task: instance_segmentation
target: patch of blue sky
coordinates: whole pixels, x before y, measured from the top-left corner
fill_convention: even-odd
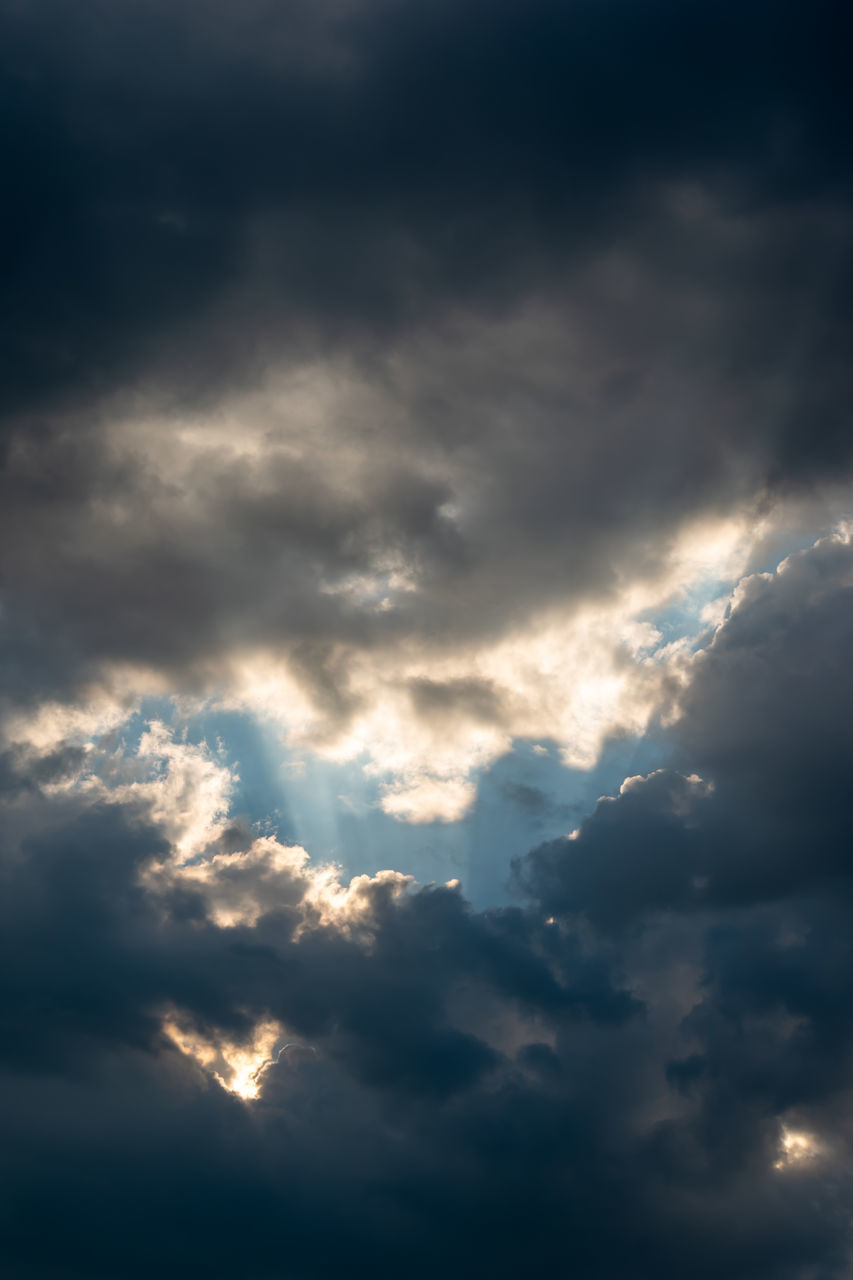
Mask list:
[[[381,809],[382,780],[365,774],[361,759],[337,764],[308,752],[289,749],[276,729],[243,713],[208,710],[186,722],[187,741],[221,745],[223,760],[239,774],[231,812],[244,817],[261,832],[275,833],[282,841],[303,845],[315,861],[339,863],[345,878],[392,868],[425,883],[459,879],[466,894],[478,908],[510,901],[508,879],[511,859],[543,841],[568,834],[593,807],[599,796],[616,791],[625,777],[659,767],[667,753],[664,739],[625,737],[608,742],[596,767],[589,771],[567,768],[560,760],[558,744],[517,742],[513,750],[475,778],[479,792],[472,811],[458,822],[409,825],[392,818]]]
[[[175,701],[167,697],[142,699],[136,709],[119,724],[101,733],[80,737],[80,741],[98,748],[87,756],[85,773],[116,783],[114,766],[116,758],[128,760],[136,757],[143,735],[153,723],[158,721],[173,729],[177,727],[180,719]],[[150,776],[161,772],[166,765],[155,757],[148,761],[146,771]],[[83,784],[82,775],[75,785]],[[74,734],[72,741],[78,740]]]
[[[172,698],[149,698],[118,728],[98,740],[105,751],[135,756],[143,733],[153,721],[160,721],[191,744],[205,744],[235,775],[231,815],[245,819],[260,833],[276,834],[283,842],[303,845],[316,862],[338,862],[345,877],[393,868],[426,883],[459,879],[467,895],[478,908],[510,901],[508,882],[511,859],[542,843],[567,834],[591,812],[600,795],[615,793],[626,776],[646,773],[667,763],[670,751],[665,733],[653,730],[642,736],[624,736],[608,740],[595,767],[585,771],[564,766],[558,742],[515,742],[511,751],[474,777],[478,797],[470,812],[458,822],[406,825],[381,809],[383,779],[366,774],[362,758],[336,764],[306,750],[290,748],[277,728],[245,713],[208,707],[188,716]],[[685,639],[698,646],[710,635],[702,614],[707,605],[732,591],[733,581],[707,577],[671,600],[665,608],[644,615],[659,631],[662,645]],[[784,557],[812,544],[815,533],[783,533],[764,545],[748,571],[773,571]]]
[[[640,616],[640,620],[650,622],[660,634],[660,647],[681,640],[687,640],[691,648],[701,647],[707,637],[709,623],[702,617],[706,607],[723,596],[728,596],[734,584],[728,580],[715,578],[705,580],[691,589],[681,592],[662,610],[656,609],[650,610]]]
[[[640,620],[650,622],[661,635],[660,647],[678,641],[686,641],[689,647],[695,649],[703,646],[709,638],[712,625],[705,615],[706,608],[715,602],[729,597],[738,579],[710,576],[702,577],[673,597],[664,608],[654,608],[640,615]],[[778,529],[761,541],[746,567],[744,576],[757,573],[774,573],[784,559],[813,545],[817,537],[829,532],[829,527],[822,530],[808,529]]]
[[[112,754],[133,758],[150,723],[160,721],[186,743],[206,746],[234,775],[231,816],[244,819],[260,834],[276,834],[283,842],[303,845],[315,861],[339,863],[345,878],[393,867],[423,884],[458,879],[477,908],[510,901],[508,881],[511,859],[540,843],[569,833],[591,809],[600,795],[616,791],[626,776],[659,767],[666,745],[648,738],[625,737],[608,741],[597,765],[589,772],[565,767],[557,743],[517,741],[510,752],[476,776],[477,798],[472,810],[459,822],[407,825],[386,814],[381,807],[383,780],[366,774],[362,759],[337,764],[310,752],[289,747],[275,727],[248,714],[208,707],[188,716],[177,702],[167,698],[146,699],[124,723],[97,740],[102,751],[93,757],[94,772],[107,773]],[[161,767],[155,757],[147,763],[152,775]]]
[[[278,729],[248,714],[208,707],[187,716],[179,703],[166,698],[146,699],[122,725],[99,738],[103,760],[114,753],[133,758],[145,731],[154,720],[164,723],[178,738],[195,745],[204,744],[235,777],[230,814],[245,820],[260,834],[274,834],[284,842],[303,845],[315,861],[339,863],[344,878],[391,868],[410,875],[421,884],[459,879],[468,898],[479,908],[511,901],[508,883],[511,860],[538,844],[567,834],[593,809],[598,796],[615,792],[625,777],[659,767],[667,755],[664,738],[621,737],[607,742],[597,765],[588,772],[564,766],[557,742],[516,742],[510,752],[476,776],[477,798],[472,810],[458,822],[408,825],[382,811],[382,779],[365,774],[363,759],[336,764],[310,752],[289,747]],[[107,769],[94,756],[95,772]],[[150,772],[158,773],[158,761],[150,760]]]
[[[169,697],[143,698],[137,708],[119,727],[99,736],[97,740],[102,749],[120,749],[124,754],[133,755],[138,750],[141,738],[153,722],[161,722],[172,729],[180,723],[180,716],[175,701]]]
[[[666,763],[670,752],[665,736],[655,732],[646,736],[626,735],[607,741],[596,765],[588,771],[568,767],[562,763],[559,744],[547,740],[540,743],[520,742],[480,777],[476,805],[462,823],[468,828],[469,857],[465,890],[477,907],[507,902],[511,896],[507,881],[511,860],[537,845],[570,834],[594,808],[599,796],[616,793],[626,777],[650,772]]]

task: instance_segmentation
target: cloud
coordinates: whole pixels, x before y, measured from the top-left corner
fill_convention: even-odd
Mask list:
[[[845,780],[852,763],[843,727],[847,714],[846,652],[851,641],[850,587],[853,564],[849,535],[840,534],[784,561],[777,572],[745,578],[735,593],[732,610],[707,647],[690,659],[690,679],[680,701],[674,726],[679,758],[691,774],[665,769],[624,783],[619,797],[605,797],[571,840],[544,846],[518,865],[519,874],[550,910],[586,913],[597,923],[620,927],[656,911],[702,912],[713,906],[749,905],[844,883],[848,872]]]
[[[582,823],[575,839],[535,850],[519,867],[529,897],[520,906],[474,912],[457,885],[420,887],[391,870],[342,884],[334,868],[315,866],[304,851],[232,825],[205,859],[187,863],[170,810],[182,811],[185,793],[169,776],[186,749],[151,731],[167,768],[148,785],[129,785],[117,765],[110,788],[55,786],[53,768],[36,769],[5,800],[9,837],[2,866],[3,1011],[5,1267],[11,1276],[106,1274],[117,1255],[132,1276],[165,1254],[183,1267],[242,1268],[243,1274],[324,1274],[355,1246],[381,1269],[406,1265],[424,1275],[455,1250],[498,1275],[563,1257],[568,1225],[580,1275],[606,1278],[634,1266],[659,1275],[842,1276],[847,1265],[849,1166],[850,964],[844,797],[823,774],[830,760],[846,769],[838,677],[848,652],[849,540],[839,536],[793,557],[775,574],[744,580],[728,618],[691,660],[672,733],[679,767],[629,779]],[[822,662],[805,668],[801,644],[819,633]],[[207,778],[197,749],[188,752],[191,777]],[[23,1234],[37,1209],[52,1230]],[[141,1244],[131,1257],[120,1242],[139,1229]]]
[[[829,3],[804,17],[798,5],[696,8],[618,4],[607,23],[593,4],[492,5],[485,40],[479,6],[317,5],[315,17],[255,3],[240,17],[211,5],[202,26],[191,5],[87,6],[97,41],[53,4],[39,18],[14,4],[2,8],[8,112],[18,123],[9,164],[10,299],[4,351],[6,464],[2,478],[5,697],[21,702],[80,700],[117,683],[184,694],[233,692],[234,672],[264,656],[283,666],[329,737],[338,737],[392,663],[400,680],[429,681],[497,679],[491,658],[511,651],[640,581],[659,580],[685,527],[778,516],[848,474],[846,292],[851,220],[838,126],[847,85],[831,49],[844,19]],[[558,737],[580,759],[596,755],[600,733],[561,716]],[[526,736],[552,732],[545,715],[522,717],[501,705],[495,724]],[[435,812],[455,812],[478,752],[471,748]],[[549,706],[568,682],[560,675],[542,695]]]
[[[330,1274],[512,1276],[568,1270],[584,1279],[818,1280],[850,1274],[851,1000],[849,821],[851,654],[850,429],[849,17],[840,5],[589,2],[326,0],[313,4],[80,3],[0,3],[7,273],[0,347],[0,815],[0,1259],[9,1280],[89,1280],[169,1274],[310,1280]],[[663,756],[571,820],[572,835],[517,854],[511,904],[477,911],[458,882],[426,884],[388,864],[355,876],[239,812],[240,776],[227,751],[173,728],[200,711],[254,715],[299,755],[291,790],[310,787],[316,765],[361,767],[380,811],[407,824],[454,823],[477,838],[477,782],[519,739],[532,743],[530,770],[501,799],[544,821],[562,815],[549,789],[560,766],[589,770],[614,738],[640,734]]]

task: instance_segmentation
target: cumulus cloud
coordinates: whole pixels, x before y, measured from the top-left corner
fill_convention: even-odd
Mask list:
[[[481,0],[323,0],[316,4],[0,3],[7,271],[0,363],[0,1128],[0,1261],[9,1280],[93,1280],[168,1274],[307,1280],[336,1274],[508,1276],[569,1271],[586,1280],[843,1280],[851,1269],[851,922],[849,809],[853,552],[850,537],[850,342],[849,17],[841,5]],[[325,768],[351,817],[319,857],[281,815],[242,811],[253,757],[188,724],[239,715],[268,732],[299,796]],[[505,904],[477,910],[464,880],[426,874],[427,839],[460,832],[482,864],[497,861],[478,802],[489,770],[499,818],[526,822]],[[620,737],[657,756],[625,768],[594,806],[565,801],[559,781],[596,764]],[[418,864],[341,848],[363,814],[425,848]],[[519,741],[529,744],[524,771],[499,773]]]
[[[196,1268],[242,1268],[244,1274],[325,1274],[355,1245],[375,1267],[428,1273],[454,1250],[499,1275],[564,1257],[568,1220],[579,1273],[766,1276],[843,1275],[848,1262],[850,996],[848,863],[844,796],[823,773],[830,759],[842,770],[846,714],[836,684],[848,652],[850,541],[838,536],[788,560],[777,573],[743,581],[728,618],[692,660],[673,727],[677,768],[629,779],[582,823],[575,839],[535,850],[518,866],[527,897],[519,906],[474,912],[457,885],[420,887],[392,871],[343,883],[333,867],[316,866],[304,851],[231,824],[204,860],[187,861],[167,808],[182,809],[185,794],[170,775],[185,748],[152,729],[167,768],[147,785],[127,784],[116,771],[111,795],[35,777],[5,801],[18,835],[3,853],[5,1171],[9,1179],[4,1253],[10,1276],[106,1274],[119,1257],[125,1274],[143,1274],[163,1252]],[[801,642],[819,630],[822,662],[804,671]],[[53,1231],[24,1236],[20,1224],[45,1213]],[[120,1241],[138,1231],[142,1242],[131,1256]],[[195,750],[189,775],[205,779]]]
[[[116,682],[186,694],[230,691],[246,662],[279,663],[327,737],[380,697],[390,663],[398,680],[488,680],[551,627],[561,648],[572,615],[663,573],[684,529],[745,516],[754,524],[847,474],[845,296],[850,224],[832,96],[843,88],[828,47],[839,14],[828,4],[807,21],[792,4],[774,14],[771,58],[763,11],[618,7],[607,25],[592,5],[493,5],[484,42],[478,6],[317,6],[317,20],[258,4],[239,19],[214,5],[200,34],[191,6],[87,7],[99,39],[49,4],[50,23],[12,4],[3,11],[10,111],[18,119],[10,216],[15,260],[6,347],[6,465],[2,477],[5,697],[25,702],[84,697]],[[501,734],[552,734],[581,759],[596,754],[599,731],[532,708],[557,705],[570,681],[545,653],[518,697],[529,710],[492,719],[493,754]],[[422,761],[402,807],[427,816],[443,770],[425,781]],[[468,790],[458,768],[435,812],[460,813]],[[656,52],[653,92],[639,51]]]
[[[849,695],[845,658],[851,639],[850,587],[853,558],[849,534],[839,534],[785,560],[776,572],[743,579],[733,596],[731,612],[708,645],[690,658],[689,683],[679,698],[673,729],[679,745],[676,757],[691,773],[667,769],[627,780],[618,796],[603,799],[572,839],[567,855],[561,841],[536,851],[517,869],[552,910],[587,913],[599,923],[624,924],[655,910],[703,911],[710,905],[749,905],[826,886],[847,876],[848,823],[845,784],[851,765],[846,729]]]

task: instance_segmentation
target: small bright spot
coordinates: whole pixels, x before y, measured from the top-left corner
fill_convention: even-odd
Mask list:
[[[271,1021],[263,1022],[256,1027],[251,1044],[239,1045],[224,1041],[214,1043],[194,1032],[181,1027],[169,1018],[164,1024],[164,1030],[182,1052],[193,1058],[199,1065],[213,1076],[223,1088],[246,1101],[254,1100],[259,1096],[262,1075],[274,1060],[274,1048],[283,1035],[280,1025]]]
[[[779,1157],[774,1163],[774,1168],[781,1171],[815,1160],[822,1154],[822,1146],[814,1136],[804,1131],[794,1130],[782,1126],[780,1141],[780,1152]]]

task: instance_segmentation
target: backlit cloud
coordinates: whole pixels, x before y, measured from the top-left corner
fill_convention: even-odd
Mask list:
[[[379,0],[0,2],[5,261],[0,376],[0,1268],[7,1280],[135,1280],[145,1278],[510,1277],[569,1273],[581,1280],[842,1280],[850,1275],[853,1024],[850,813],[853,619],[849,13],[833,0],[677,4],[634,0]]]

